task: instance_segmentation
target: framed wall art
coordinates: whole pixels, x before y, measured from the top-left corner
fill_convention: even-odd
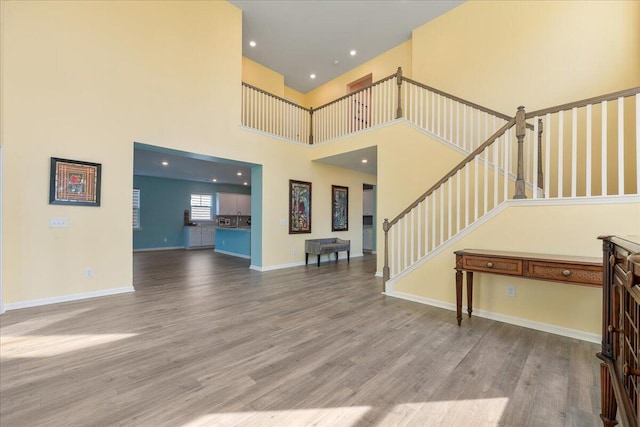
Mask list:
[[[50,187],[49,204],[56,204],[86,206],[100,206],[101,164],[73,160],[57,158],[52,157],[50,169]]]
[[[332,231],[348,231],[348,187],[332,185]]]
[[[289,234],[311,233],[311,198],[312,184],[309,182],[289,180]]]

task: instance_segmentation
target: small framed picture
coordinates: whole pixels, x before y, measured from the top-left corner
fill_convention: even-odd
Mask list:
[[[309,182],[289,180],[289,234],[311,233],[311,194],[312,184]]]
[[[348,187],[332,185],[332,231],[348,231]]]
[[[56,204],[86,206],[100,206],[101,164],[52,157],[50,169],[50,187],[49,204]]]

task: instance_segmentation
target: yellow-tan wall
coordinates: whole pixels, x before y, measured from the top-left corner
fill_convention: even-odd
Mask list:
[[[640,85],[640,38],[637,33],[640,23],[640,2],[631,1],[469,1],[413,31],[413,79],[509,115],[515,114],[518,105],[524,105],[528,111],[549,107]]]
[[[285,97],[284,75],[271,70],[243,56],[242,61],[242,81],[246,83],[280,97]]]
[[[640,234],[640,203],[550,206],[514,206],[508,208],[470,234],[466,236],[393,285],[394,290],[415,296],[455,305],[455,279],[454,275],[455,257],[453,251],[466,248],[485,249],[597,257],[602,257],[602,245],[597,236],[607,234]],[[492,313],[594,334],[601,333],[602,289],[596,288],[486,274],[474,274],[474,308]],[[516,289],[516,298],[506,296],[506,285],[514,285]],[[450,316],[455,322],[455,313]]]
[[[133,182],[133,146],[135,142],[263,165],[262,267],[304,262],[302,235],[290,236],[287,227],[278,225],[288,214],[288,179],[313,181],[313,233],[305,238],[330,236],[330,184],[346,185],[355,190],[350,193],[350,229],[339,236],[353,240],[352,254],[361,253],[361,226],[362,183],[371,181],[371,176],[311,163],[309,147],[295,144],[240,130],[242,63],[240,10],[225,2],[173,1],[112,2],[36,1],[28,2],[2,2],[2,85],[3,205],[3,304],[14,304],[132,286],[131,190]],[[102,203],[100,207],[48,205],[49,157],[58,157],[102,163]],[[51,217],[66,217],[70,226],[64,229],[48,228]],[[93,267],[94,278],[83,277],[86,267]]]

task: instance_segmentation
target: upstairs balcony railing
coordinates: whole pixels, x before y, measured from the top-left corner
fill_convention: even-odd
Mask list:
[[[640,87],[527,113],[523,106],[511,117],[438,90],[402,76],[402,70],[398,68],[397,72],[366,87],[315,109],[307,109],[243,83],[243,125],[304,144],[320,144],[402,118],[435,137],[458,148],[469,155],[450,172],[392,220],[384,222],[385,250],[384,282],[398,275],[508,199],[556,199],[638,195],[640,191]]]

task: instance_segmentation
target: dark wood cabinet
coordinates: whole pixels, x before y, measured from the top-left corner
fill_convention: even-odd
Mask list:
[[[623,426],[637,426],[640,413],[639,391],[640,381],[640,367],[638,357],[640,318],[640,236],[602,236],[603,244],[603,260],[605,266],[603,288],[603,315],[602,350],[596,355],[601,361],[601,390],[602,408],[601,419],[606,427],[617,425],[616,413]]]

